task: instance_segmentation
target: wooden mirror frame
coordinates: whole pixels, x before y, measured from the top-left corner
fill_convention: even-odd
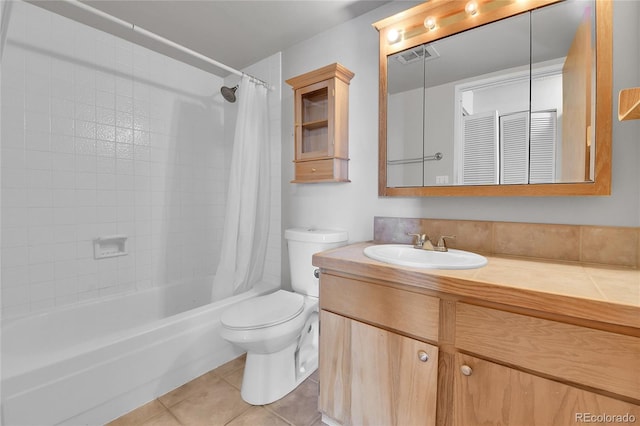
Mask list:
[[[469,17],[465,11],[466,2],[458,0],[432,0],[372,24],[379,32],[379,145],[378,192],[380,196],[418,197],[429,196],[566,196],[611,195],[612,85],[612,0],[595,0],[596,51],[595,136],[596,146],[594,182],[538,184],[519,184],[455,186],[387,187],[387,57],[401,51],[483,25],[555,3],[560,0],[475,0],[479,13]],[[422,22],[428,17],[436,17],[441,24],[434,30],[428,31]],[[389,43],[386,35],[393,30],[400,30],[403,36],[400,41]]]

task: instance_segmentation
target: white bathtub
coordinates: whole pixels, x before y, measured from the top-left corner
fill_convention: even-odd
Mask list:
[[[262,283],[249,292],[210,304],[201,305],[210,296],[205,286],[184,296],[185,286],[159,288],[56,310],[2,323],[2,425],[103,424],[240,355],[242,351],[219,337],[220,315],[223,310],[238,301],[276,290],[274,285]]]

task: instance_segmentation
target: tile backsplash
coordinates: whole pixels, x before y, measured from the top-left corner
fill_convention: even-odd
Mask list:
[[[456,235],[455,239],[446,241],[449,247],[478,252],[483,254],[528,257],[542,259],[599,264],[635,268],[640,268],[640,228],[624,227],[546,224],[460,220],[413,218],[374,217],[374,241],[380,243],[412,243],[412,238],[407,233],[426,233],[435,244],[441,235]]]

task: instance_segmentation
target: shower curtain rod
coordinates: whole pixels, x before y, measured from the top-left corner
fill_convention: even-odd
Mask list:
[[[78,0],[63,0],[64,2],[74,6],[92,14],[99,16],[105,19],[122,26],[128,28],[149,38],[162,43],[217,67],[239,76],[247,75],[260,84],[264,85],[267,89],[272,90],[272,87],[266,82],[251,75],[245,73],[208,57],[188,48],[163,37],[136,25],[106,13],[98,9],[83,3]]]

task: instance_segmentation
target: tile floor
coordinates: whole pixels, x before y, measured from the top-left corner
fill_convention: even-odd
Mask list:
[[[319,426],[323,424],[318,409],[318,394],[317,371],[295,390],[280,400],[264,406],[253,406],[243,401],[240,395],[240,390],[244,365],[244,355],[227,363],[205,374],[111,422],[106,426],[214,426],[218,425],[245,426]]]

